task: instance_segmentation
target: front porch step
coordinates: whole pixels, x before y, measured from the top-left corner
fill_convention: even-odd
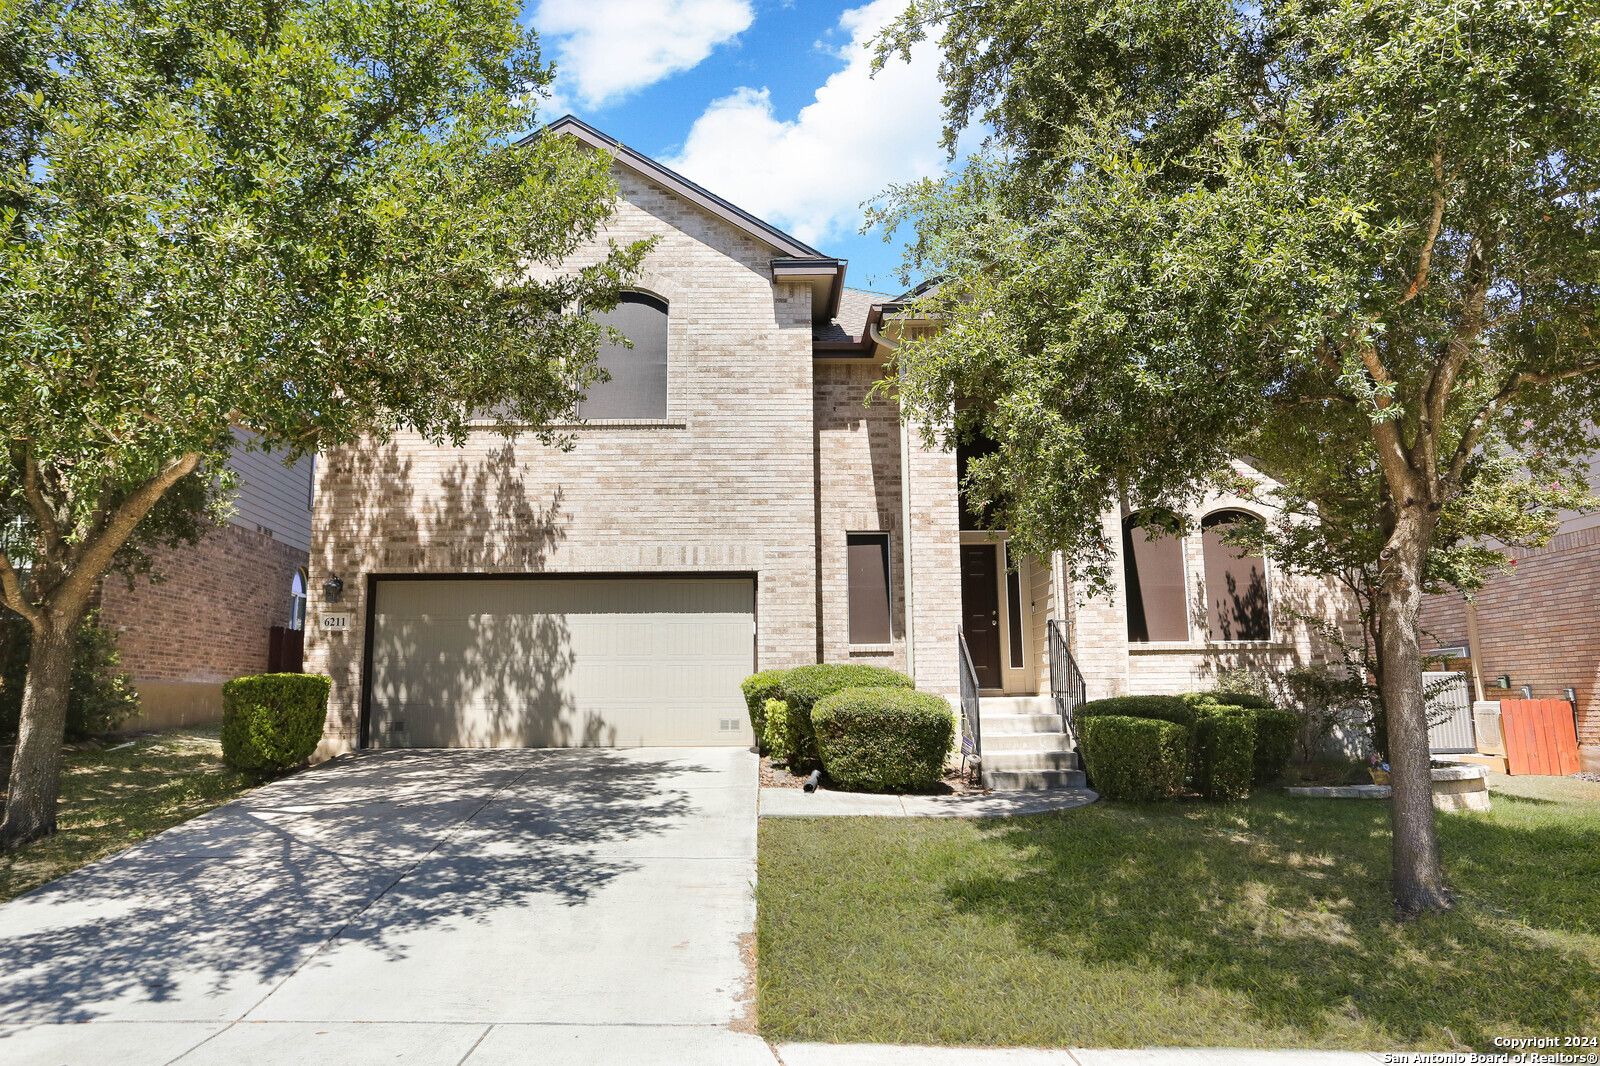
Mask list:
[[[1077,752],[1069,750],[1033,751],[995,751],[986,743],[981,762],[985,770],[994,772],[1036,770],[1078,770],[1079,764]]]
[[[988,787],[997,791],[1036,790],[1063,788],[1085,788],[1086,776],[1081,770],[996,770],[984,769],[982,773],[983,782]]]
[[[1069,740],[1062,732],[1006,732],[985,730],[982,734],[982,745],[985,753],[1027,752],[1069,750],[1072,746]]]
[[[1049,696],[1034,695],[1030,696],[979,697],[980,715],[1001,714],[1056,714],[1055,701]]]
[[[1061,733],[1062,723],[1060,716],[1054,713],[1035,713],[991,714],[980,710],[980,727],[986,737],[990,732],[1005,733],[1023,733],[1027,732],[1048,733]]]

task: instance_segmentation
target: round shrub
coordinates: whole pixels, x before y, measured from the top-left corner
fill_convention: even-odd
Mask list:
[[[762,741],[764,748],[773,759],[781,760],[792,766],[798,766],[804,738],[785,702],[777,699],[768,699],[763,706],[764,731]]]
[[[322,738],[331,683],[327,676],[303,674],[265,674],[240,678],[224,683],[221,741],[225,763],[237,769],[257,772],[291,768],[308,758]]]
[[[1085,766],[1093,788],[1106,799],[1139,802],[1165,798],[1182,789],[1188,758],[1189,731],[1182,725],[1158,719],[1111,715],[1091,715],[1082,721],[1079,734]]]
[[[942,697],[898,687],[849,688],[817,701],[811,713],[820,759],[829,777],[844,788],[867,791],[914,791],[931,789],[941,779],[954,736],[954,717],[949,703]]]
[[[794,668],[785,674],[780,694],[803,737],[802,748],[798,756],[804,761],[817,758],[811,712],[818,701],[848,688],[861,687],[890,687],[912,689],[914,681],[905,674],[886,668],[862,664],[847,663],[810,665]]]
[[[779,696],[784,676],[789,672],[785,669],[761,671],[747,677],[741,684],[741,689],[746,702],[750,720],[758,744],[762,744],[765,732],[763,713],[766,702]]]
[[[1194,786],[1207,800],[1223,800],[1244,798],[1249,795],[1254,775],[1255,732],[1252,712],[1231,708],[1216,708],[1224,713],[1201,713],[1195,723],[1195,759]]]

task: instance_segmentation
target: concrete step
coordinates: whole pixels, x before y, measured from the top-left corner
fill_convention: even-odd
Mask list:
[[[1085,788],[1086,775],[1081,770],[1043,770],[991,771],[984,768],[982,776],[985,785],[997,791],[1037,790],[1059,788]]]
[[[980,714],[1028,714],[1055,713],[1056,708],[1053,699],[1049,696],[1036,696],[979,697]]]
[[[986,744],[983,751],[982,763],[986,772],[1042,770],[1079,770],[1077,752],[1064,750],[1021,752],[994,751]]]
[[[993,715],[980,712],[980,728],[986,736],[989,732],[1006,733],[1038,732],[1042,733],[1061,732],[1061,716],[1054,714],[1007,714]]]
[[[1054,751],[1071,750],[1070,739],[1060,732],[1006,732],[985,730],[981,736],[984,753]]]

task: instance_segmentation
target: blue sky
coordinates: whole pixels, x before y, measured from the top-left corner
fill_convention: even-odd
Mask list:
[[[524,17],[539,32],[545,57],[556,61],[559,73],[548,118],[569,112],[827,253],[849,259],[848,285],[898,293],[899,250],[875,234],[859,235],[860,204],[892,183],[937,174],[943,169],[936,53],[929,44],[871,79],[865,42],[903,7],[903,0],[848,3],[797,0],[527,0]]]

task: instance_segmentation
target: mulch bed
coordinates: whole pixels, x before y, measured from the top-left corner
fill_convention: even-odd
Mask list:
[[[983,786],[975,774],[962,775],[952,771],[946,774],[937,787],[923,794],[932,795],[987,795],[992,791]],[[807,776],[793,774],[782,764],[774,765],[769,756],[762,756],[760,762],[760,783],[762,787],[802,789]],[[821,788],[825,791],[849,791],[839,787],[824,774],[821,781]]]

